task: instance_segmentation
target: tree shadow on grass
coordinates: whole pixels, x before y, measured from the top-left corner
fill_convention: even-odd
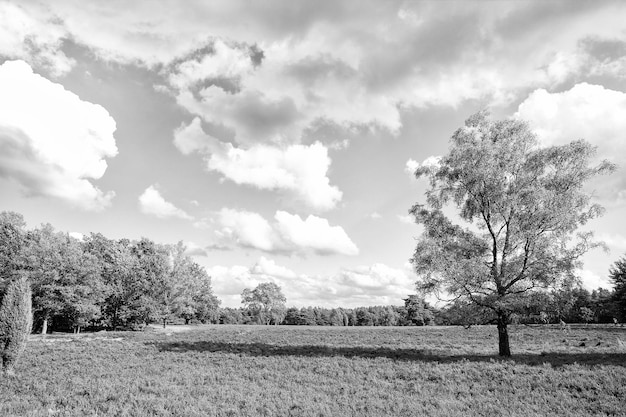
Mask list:
[[[371,358],[386,358],[399,361],[417,361],[426,362],[449,363],[466,361],[471,362],[504,362],[511,361],[517,363],[534,366],[549,364],[555,367],[573,364],[590,366],[605,365],[613,365],[626,366],[626,353],[603,352],[576,353],[552,352],[537,354],[518,354],[508,358],[503,358],[497,355],[461,354],[450,354],[443,350],[423,349],[398,349],[382,347],[334,347],[322,345],[276,345],[261,343],[232,343],[205,341],[197,341],[189,342],[181,341],[179,342],[148,342],[162,352],[220,352],[262,357],[279,356],[322,357]]]

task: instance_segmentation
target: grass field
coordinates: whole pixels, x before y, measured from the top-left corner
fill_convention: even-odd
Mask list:
[[[0,380],[0,416],[377,416],[586,416],[603,415],[626,416],[626,327],[577,327],[566,333],[554,327],[511,327],[512,359],[503,360],[497,357],[497,333],[495,327],[355,328],[329,327],[198,326],[186,331],[184,327],[139,332],[33,336],[17,368],[18,378]]]

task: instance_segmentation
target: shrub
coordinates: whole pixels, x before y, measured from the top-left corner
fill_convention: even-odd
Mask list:
[[[32,296],[30,284],[25,276],[22,276],[10,282],[3,297],[0,307],[0,353],[2,357],[2,364],[5,375],[12,376],[15,374],[14,369],[15,363],[24,349],[27,338],[32,328]]]

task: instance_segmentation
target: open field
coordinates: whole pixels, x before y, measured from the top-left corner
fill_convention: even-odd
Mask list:
[[[497,332],[494,326],[465,329],[457,327],[389,328],[220,326],[192,326],[188,331],[156,330],[145,332],[112,332],[95,334],[32,336],[25,354],[17,367],[18,378],[0,381],[0,416],[11,416],[409,416],[580,416],[603,415],[626,416],[626,327],[577,327],[566,333],[554,327],[511,327],[512,359],[504,360],[497,357]]]

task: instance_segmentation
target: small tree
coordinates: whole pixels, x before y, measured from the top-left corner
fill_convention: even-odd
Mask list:
[[[29,334],[32,328],[32,295],[29,282],[24,274],[18,274],[18,277],[9,283],[0,306],[0,353],[2,357],[2,363],[4,374],[8,376],[15,376],[14,366],[17,360],[23,351]]]
[[[418,290],[434,293],[443,292],[457,299],[464,299],[493,311],[497,324],[500,356],[511,356],[507,326],[521,294],[549,287],[561,281],[575,280],[574,271],[580,264],[579,259],[587,250],[599,245],[592,241],[592,233],[579,233],[574,237],[577,228],[602,213],[602,207],[590,203],[590,195],[583,190],[583,184],[599,174],[612,172],[616,167],[605,161],[596,166],[589,166],[595,149],[582,139],[562,146],[540,147],[526,123],[517,120],[489,121],[485,111],[472,116],[452,135],[450,151],[436,165],[430,164],[418,167],[416,177],[429,176],[431,188],[427,191],[426,205],[416,204],[410,211],[424,228],[411,261],[419,277]],[[450,220],[442,210],[450,204],[456,208],[460,222]]]

